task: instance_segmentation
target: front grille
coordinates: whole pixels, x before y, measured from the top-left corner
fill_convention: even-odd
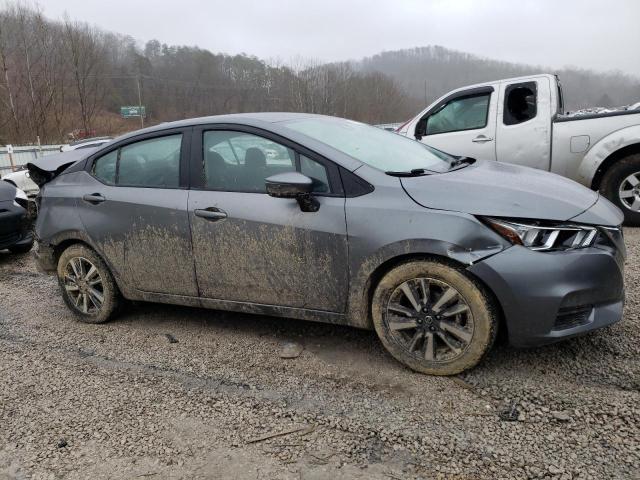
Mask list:
[[[583,306],[579,307],[560,308],[555,321],[554,330],[564,330],[587,324],[589,322],[589,318],[593,309],[593,306]]]

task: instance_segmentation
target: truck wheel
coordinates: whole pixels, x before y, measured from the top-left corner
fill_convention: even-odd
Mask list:
[[[497,335],[498,316],[489,296],[481,285],[465,274],[463,270],[434,261],[412,261],[398,266],[384,276],[375,290],[372,302],[372,312],[374,327],[382,343],[392,356],[412,369],[423,373],[435,375],[453,375],[476,366],[492,346]]]
[[[61,254],[58,261],[57,274],[59,284],[65,302],[72,312],[82,321],[86,323],[103,323],[109,320],[117,309],[121,300],[118,288],[108,268],[99,256],[91,249],[83,245],[76,244],[69,247]]]
[[[640,226],[640,154],[633,154],[614,163],[606,172],[602,180],[600,188],[600,193],[611,201],[623,211],[625,218],[625,224],[631,226]]]

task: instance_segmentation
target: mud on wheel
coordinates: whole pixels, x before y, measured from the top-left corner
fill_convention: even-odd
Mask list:
[[[100,257],[91,249],[83,245],[73,245],[65,250],[59,257],[57,271],[58,281],[66,304],[81,321],[88,323],[102,323],[108,321],[119,305],[120,301],[120,296],[112,275]]]
[[[484,289],[460,269],[434,261],[415,261],[403,264],[390,271],[380,282],[374,293],[372,307],[374,326],[384,346],[395,358],[416,371],[439,375],[453,375],[476,365],[491,347],[495,339],[498,321],[495,309]]]

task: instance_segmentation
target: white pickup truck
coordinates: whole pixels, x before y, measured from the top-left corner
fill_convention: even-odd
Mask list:
[[[616,110],[597,111],[593,110],[564,114],[562,88],[556,75],[542,74],[478,84],[457,89],[443,96],[397,129],[397,133],[414,138],[436,148],[456,155],[511,163],[549,171],[570,178],[603,194],[625,212],[625,224],[640,226],[640,108],[640,104]]]

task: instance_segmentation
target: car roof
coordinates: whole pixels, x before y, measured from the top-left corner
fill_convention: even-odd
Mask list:
[[[107,136],[103,136],[101,137],[94,137],[82,139],[75,141],[69,143],[69,146],[73,146],[80,145],[86,143],[101,142],[105,142],[110,140],[114,138],[113,137]]]
[[[243,113],[198,117],[168,122],[164,122],[160,124],[131,132],[116,138],[117,141],[135,135],[168,129],[178,128],[206,124],[212,124],[216,123],[223,124],[227,123],[232,124],[239,124],[255,126],[263,126],[266,124],[276,123],[299,119],[315,117],[326,117],[326,116],[314,114],[289,112],[258,112],[254,113]]]

